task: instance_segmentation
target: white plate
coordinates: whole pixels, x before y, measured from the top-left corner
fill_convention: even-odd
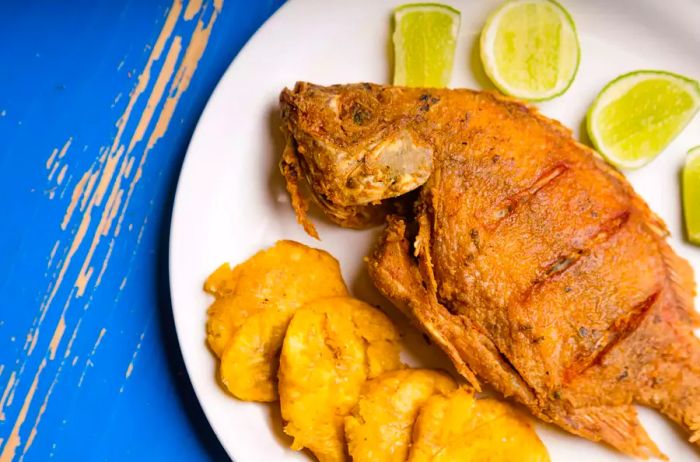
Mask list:
[[[389,82],[388,50],[390,10],[401,1],[356,0],[352,1],[300,0],[284,5],[252,38],[222,78],[199,123],[188,152],[179,181],[172,222],[170,248],[170,278],[174,316],[182,352],[193,386],[211,424],[230,456],[238,462],[308,460],[308,456],[287,449],[275,407],[240,402],[227,395],[215,380],[215,361],[205,344],[205,312],[210,300],[200,289],[206,276],[224,261],[237,263],[280,238],[293,239],[328,250],[340,260],[345,278],[356,296],[372,301],[382,301],[368,282],[361,260],[372,244],[373,233],[341,229],[316,219],[322,242],[312,241],[295,222],[276,164],[281,150],[276,107],[280,90],[300,79],[325,84],[362,81]],[[700,78],[700,3],[687,0],[568,1],[562,1],[575,18],[580,35],[582,58],[576,81],[564,96],[540,106],[542,112],[579,131],[589,104],[605,83],[621,73],[640,68],[659,68]],[[672,245],[700,271],[700,250],[682,243],[678,173],[687,149],[700,143],[700,116],[651,165],[629,176],[635,187],[668,224],[674,235]],[[473,47],[487,15],[499,2],[463,1],[447,1],[463,13],[452,85],[483,89],[487,85]],[[554,461],[620,461],[628,459],[607,448],[564,433],[552,427],[542,425],[537,427]],[[679,432],[653,411],[641,410],[643,423],[659,447],[675,461],[698,460],[698,454]],[[423,355],[425,349],[416,345],[411,354],[417,362],[432,362]]]

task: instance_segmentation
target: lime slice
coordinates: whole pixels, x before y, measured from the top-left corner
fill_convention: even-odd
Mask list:
[[[605,156],[610,163],[622,169],[636,169],[653,160],[680,132],[690,121],[700,106],[700,86],[697,81],[678,75],[661,71],[642,70],[622,75],[605,86],[598,96],[589,110],[587,118],[588,134],[598,151]]]
[[[683,171],[682,183],[684,214],[688,240],[693,243],[700,245],[700,145],[689,151]]]
[[[394,28],[393,38],[395,59],[394,74],[394,85],[414,87],[444,87],[448,85],[451,77],[455,50],[460,21],[460,12],[448,6],[434,3],[419,3],[400,6],[394,10]]]
[[[571,85],[578,69],[580,54],[578,38],[574,22],[566,10],[559,4],[551,0],[513,0],[505,3],[490,15],[482,31],[480,41],[481,57],[485,72],[496,86],[505,94],[532,101],[540,101],[550,99],[563,94]]]

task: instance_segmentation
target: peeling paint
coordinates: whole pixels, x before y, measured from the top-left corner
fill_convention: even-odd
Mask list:
[[[64,355],[64,359],[68,357],[71,353],[72,346],[77,336],[78,331],[79,331],[82,320],[82,318],[80,318],[77,322],[72,334],[68,342]]]
[[[31,341],[27,355],[31,355],[35,348],[37,343],[38,338],[39,328],[37,328],[34,332],[34,334]]]
[[[0,399],[0,421],[5,421],[5,416],[3,411],[9,395],[10,391],[13,387],[16,379],[16,374],[13,370],[6,385],[6,386],[1,398]]]
[[[133,109],[139,97],[146,89],[148,85],[153,64],[159,59],[167,41],[171,36],[182,9],[182,0],[175,0],[172,5],[151,53],[142,72],[139,76],[137,85],[132,91],[126,108],[116,123],[117,132],[100,171],[100,179],[94,192],[91,196],[62,266],[47,299],[40,308],[40,314],[38,324],[41,325],[52,302],[62,283],[73,257],[85,238],[92,219],[92,210],[95,205],[100,205],[108,186],[113,178],[116,166],[123,155],[124,147],[120,145],[122,136]],[[85,260],[76,282],[80,296],[84,291],[82,284],[88,277],[86,268],[92,255],[94,249]],[[99,240],[99,236],[104,226],[100,226],[93,237],[93,243]],[[61,151],[67,150],[73,138],[69,138]],[[69,206],[70,214],[74,212],[75,206],[73,200]],[[62,223],[67,226],[68,209]],[[38,338],[38,328],[34,332],[34,336]]]
[[[49,346],[50,358],[52,361],[56,355],[56,351],[64,334],[66,325],[64,316],[61,316],[58,323],[53,335]]]
[[[49,173],[48,178],[49,181],[52,180],[52,179],[60,164],[59,162],[54,162]]]
[[[63,166],[59,172],[58,177],[57,175],[56,183],[59,185],[61,185],[63,181],[67,171],[67,165],[68,164],[64,165]]]
[[[39,366],[32,383],[25,397],[23,404],[5,445],[4,445],[2,453],[0,453],[0,462],[11,462],[15,455],[17,447],[21,444],[20,433],[19,435],[20,429],[25,420],[32,400],[37,388],[40,376],[46,364],[46,359],[43,359]]]
[[[132,362],[130,362],[125,373],[125,379],[128,379],[132,373],[134,364],[133,363],[133,359]]]
[[[72,137],[70,137],[63,146],[59,152],[58,157],[60,159],[62,159],[65,155],[69,148],[72,142]]]
[[[107,252],[105,257],[103,260],[101,268],[95,283],[95,287],[97,287],[101,284],[102,278],[106,270],[113,251],[115,242],[116,242],[115,238],[112,238],[109,243]]]
[[[9,407],[13,403],[16,389],[17,389],[18,383],[18,379],[17,379],[22,373],[25,370],[21,367],[19,372],[13,382],[11,387],[10,388],[9,395],[6,402],[5,407]]]
[[[58,148],[54,148],[52,151],[51,155],[49,157],[46,162],[46,169],[49,170],[51,169],[54,161],[58,152]]]
[[[72,142],[72,137],[70,137],[60,149],[56,148],[52,152],[46,163],[46,169],[50,171],[48,179],[51,180],[59,166],[58,159],[62,159],[64,157]],[[62,178],[58,183],[60,184]]]
[[[88,369],[88,367],[91,367],[95,364],[92,362],[92,358],[95,354],[106,332],[106,328],[102,328],[99,333],[95,343],[88,356],[86,360],[85,365],[82,372],[77,385],[79,387],[81,387]]]
[[[26,443],[22,451],[22,454],[19,461],[22,462],[25,455],[31,446],[37,434],[40,422],[47,408],[49,400],[57,383],[65,363],[65,358],[61,363],[47,392],[37,414]]]
[[[169,95],[164,104],[154,128],[149,138],[145,149],[130,185],[126,198],[125,205],[119,218],[115,233],[118,237],[123,220],[135,187],[142,175],[143,167],[147,159],[149,152],[156,143],[165,133],[181,96],[185,92],[196,69],[208,42],[214,22],[215,22],[223,4],[223,0],[214,1],[215,8],[206,26],[200,18],[198,22],[170,88]]]
[[[34,421],[23,448],[21,458],[28,451],[37,437],[39,426],[65,363],[75,366],[80,357],[70,353],[80,329],[83,314],[74,310],[67,316],[71,302],[86,296],[82,309],[87,309],[93,294],[105,274],[133,193],[142,177],[148,154],[167,131],[180,98],[187,89],[208,42],[212,28],[223,2],[214,0],[214,10],[207,21],[202,20],[203,0],[190,0],[183,12],[183,0],[173,0],[158,36],[152,46],[148,46],[150,54],[130,93],[125,107],[116,121],[116,133],[110,141],[97,149],[96,159],[86,171],[75,172],[69,155],[67,164],[64,159],[74,139],[70,136],[61,147],[53,149],[45,164],[50,182],[56,180],[52,188],[35,188],[53,198],[58,192],[61,199],[66,192],[65,212],[59,224],[65,236],[55,242],[47,259],[47,287],[33,322],[27,333],[22,362],[18,357],[0,398],[0,420],[5,420],[5,410],[11,406],[16,391],[25,374],[34,377],[28,390],[18,389],[18,400],[22,405],[12,424],[12,432],[0,440],[0,462],[8,462],[14,458],[21,443],[20,432],[31,409]],[[54,376],[39,408],[32,407],[39,382],[44,383],[42,376],[48,362],[59,358],[57,370],[48,369],[46,373]],[[87,358],[77,385],[81,385],[107,330],[102,327]],[[188,38],[173,34],[178,21],[188,21],[198,17],[193,33]],[[144,336],[144,330],[125,373],[125,380],[131,376]],[[36,351],[47,352],[38,365],[27,362]],[[147,220],[147,216],[136,238],[136,246],[140,245]],[[53,312],[58,299],[63,303],[63,309],[58,318]],[[135,108],[145,98],[145,108],[138,113]],[[113,108],[123,96],[119,92],[112,103]],[[125,275],[118,289],[123,290],[127,282]],[[63,343],[67,328],[71,333],[69,340]],[[74,326],[67,326],[67,320],[77,319]],[[96,268],[100,268],[97,277],[92,278]],[[5,371],[5,366],[0,364],[0,375]],[[161,66],[154,79],[156,65]],[[88,146],[83,144],[82,152],[87,152]],[[98,263],[96,255],[105,255]],[[145,139],[143,150],[137,151]]]
[[[55,242],[55,243],[50,253],[49,258],[47,264],[47,268],[50,268],[51,266],[57,250],[60,244],[60,239]]]
[[[145,108],[129,143],[127,153],[131,153],[137,143],[141,141],[148,126],[153,116],[155,110],[163,95],[167,83],[171,78],[182,47],[181,42],[182,40],[180,36],[175,36],[168,52],[162,68],[158,76],[152,91],[147,101]]]
[[[61,223],[61,229],[65,230],[69,222],[76,207],[82,198],[86,186],[89,180],[92,177],[90,169],[84,173],[74,188],[65,214]]]
[[[139,342],[137,344],[131,359],[129,363],[125,372],[125,378],[124,376],[125,382],[121,386],[119,391],[121,394],[124,390],[126,380],[128,380],[132,373],[134,369],[134,365],[140,351],[146,331],[144,330],[141,334],[139,338]]]
[[[197,13],[201,10],[202,4],[202,0],[190,0],[185,11],[184,15],[184,19],[188,21],[194,18]]]

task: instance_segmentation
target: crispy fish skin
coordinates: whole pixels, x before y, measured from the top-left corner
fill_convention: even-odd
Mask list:
[[[400,196],[415,189],[427,181],[433,167],[433,152],[430,144],[413,126],[417,121],[410,117],[396,117],[390,120],[377,117],[375,113],[382,96],[369,92],[346,99],[344,93],[311,84],[299,82],[293,92],[285,89],[280,96],[280,101],[286,145],[280,164],[298,219],[310,235],[318,237],[313,225],[306,217],[308,204],[299,187],[300,179],[305,179],[317,204],[321,207],[329,218],[341,226],[360,229],[381,223],[389,208],[384,200]],[[323,112],[332,112],[332,117],[325,117]],[[314,100],[306,100],[311,93]],[[320,100],[324,106],[317,106]]]
[[[333,158],[327,144],[318,151],[314,141],[334,140],[351,157],[361,155],[367,138],[377,144],[396,124],[432,152],[432,171],[427,181],[412,183],[421,189],[412,214],[388,218],[387,228],[368,264],[375,285],[445,349],[463,376],[478,388],[478,377],[527,406],[537,416],[585,438],[605,442],[630,455],[644,458],[661,455],[638,421],[633,403],[656,407],[690,433],[690,442],[700,442],[700,341],[692,334],[699,321],[693,306],[695,285],[692,268],[668,246],[666,225],[654,215],[621,174],[601,160],[595,152],[575,141],[569,130],[521,102],[491,93],[466,90],[413,89],[365,84],[319,87],[302,83],[283,93],[282,111],[289,131],[304,150],[304,159]],[[328,105],[335,98],[351,109],[356,101],[367,109],[361,130]],[[340,184],[337,171],[316,163],[305,175],[312,185]],[[305,117],[291,115],[283,102],[292,101]]]

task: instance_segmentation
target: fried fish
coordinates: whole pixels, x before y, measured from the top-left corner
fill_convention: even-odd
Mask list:
[[[692,334],[700,319],[693,306],[695,284],[692,268],[669,247],[665,225],[635,192],[625,178],[587,147],[575,141],[570,130],[518,101],[489,92],[406,88],[365,84],[322,86],[299,82],[293,90],[283,90],[280,100],[287,145],[281,163],[299,220],[312,235],[315,231],[305,215],[307,205],[298,183],[308,181],[312,195],[329,217],[342,226],[363,227],[386,218],[387,227],[368,263],[374,285],[446,351],[462,375],[478,389],[480,379],[528,407],[533,414],[574,434],[608,444],[629,455],[644,457],[662,455],[639,423],[633,403],[656,408],[689,432],[691,442],[700,443],[700,341]],[[408,200],[413,205],[401,215],[387,215],[394,200]]]

